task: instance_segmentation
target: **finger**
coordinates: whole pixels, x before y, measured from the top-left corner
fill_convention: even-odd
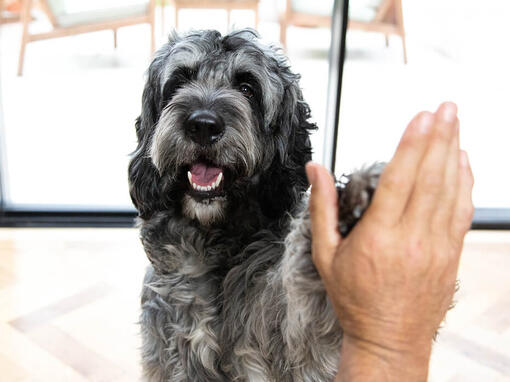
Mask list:
[[[327,170],[323,166],[313,163],[308,163],[306,166],[307,175],[312,186],[309,204],[312,234],[312,249],[314,261],[317,267],[320,268],[330,264],[341,239],[337,228],[338,224],[338,198],[336,189],[333,178]]]
[[[458,197],[456,203],[454,215],[452,221],[452,227],[454,239],[462,241],[467,231],[470,229],[472,222],[474,210],[472,199],[472,191],[474,183],[474,179],[471,167],[469,163],[468,155],[465,151],[461,151],[459,161],[459,184]]]
[[[457,118],[457,108],[455,104],[451,103],[444,103],[439,108],[435,115],[435,121],[429,146],[418,171],[418,175],[405,213],[408,221],[415,225],[420,225],[421,227],[429,229],[431,226],[431,218],[433,213],[437,207],[441,194],[444,189],[444,179],[448,155],[451,142],[455,134],[455,126]]]
[[[440,197],[438,208],[436,210],[433,225],[434,229],[445,233],[445,228],[450,226],[451,219],[455,210],[455,206],[458,194],[458,188],[459,178],[458,180],[460,150],[459,143],[459,122],[457,118],[455,126],[455,132],[449,148],[448,156],[443,183],[444,183],[443,191]]]
[[[430,136],[430,132],[434,122],[434,115],[429,112],[422,112],[415,116],[405,131],[393,157],[386,167],[381,177],[372,202],[367,214],[377,215],[379,221],[382,220],[392,224],[399,220],[404,210],[409,198],[416,180],[418,169],[429,143]]]

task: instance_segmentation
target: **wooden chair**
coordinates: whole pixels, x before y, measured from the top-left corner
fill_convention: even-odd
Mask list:
[[[349,21],[348,28],[367,31],[383,33],[386,39],[386,46],[389,43],[388,36],[394,34],[401,37],[403,48],[404,63],[407,63],[407,54],[402,7],[402,0],[375,0],[371,2],[378,5],[372,9],[368,9],[368,12],[358,12],[361,10],[356,7],[356,0],[351,0],[350,4]],[[317,12],[312,8],[318,4],[310,2],[310,11],[302,9],[297,11],[293,5],[293,0],[287,0],[286,9],[280,20],[280,40],[284,48],[286,48],[287,32],[287,26],[292,25],[302,27],[331,27],[332,0],[329,4],[329,8],[321,9]]]
[[[126,26],[144,23],[150,24],[151,30],[151,53],[155,48],[154,15],[155,0],[148,0],[144,3],[134,5],[117,7],[101,10],[94,10],[83,12],[66,13],[65,9],[59,8],[63,2],[52,0],[39,0],[40,5],[53,27],[51,31],[40,33],[29,33],[29,26],[31,15],[31,11],[34,5],[34,0],[23,0],[21,13],[22,29],[22,39],[19,57],[18,70],[18,76],[22,75],[26,47],[29,42],[41,40],[61,37],[109,29],[113,30],[114,44],[115,48],[117,45],[117,29]]]
[[[286,49],[287,43],[287,30],[288,26],[309,27],[331,27],[331,16],[333,9],[333,1],[329,1],[327,5],[327,9],[321,9],[319,10],[314,7],[315,2],[309,2],[309,10],[302,7],[295,7],[292,0],[287,0],[285,11],[280,18],[280,40],[284,49]],[[308,4],[305,6],[308,8]]]
[[[407,52],[405,34],[402,5],[402,0],[383,0],[380,5],[374,18],[370,21],[363,21],[350,18],[348,28],[373,32],[384,33],[387,47],[389,44],[389,35],[392,34],[400,36],[402,42],[404,63],[407,64]]]
[[[227,12],[227,20],[228,28],[230,28],[231,12],[233,10],[253,10],[255,13],[255,30],[258,26],[259,18],[259,14],[258,10],[259,0],[174,0],[175,8],[175,29],[178,29],[178,20],[179,10],[184,9],[225,9]]]

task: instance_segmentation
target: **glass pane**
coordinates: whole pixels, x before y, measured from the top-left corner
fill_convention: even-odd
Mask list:
[[[130,153],[136,146],[134,122],[140,111],[144,74],[151,57],[151,29],[148,23],[135,23],[131,16],[147,13],[145,0],[108,1],[48,0],[48,9],[35,4],[30,11],[33,19],[27,24],[30,34],[49,38],[28,43],[25,50],[22,76],[17,75],[23,28],[20,22],[0,25],[0,90],[2,95],[5,149],[3,163],[7,201],[10,206],[46,206],[81,208],[131,208],[127,184],[127,167]],[[330,40],[330,16],[334,2],[326,2],[323,10],[302,1],[290,1],[292,12],[285,13],[285,1],[259,0],[258,5],[258,29],[264,40],[279,43],[282,29],[279,19],[287,15],[287,51],[294,71],[302,75],[301,83],[306,101],[310,103],[313,119],[320,127],[324,126],[327,93],[328,55]],[[181,9],[177,18],[173,3],[162,8],[157,1],[155,12],[156,47],[162,44],[178,19],[178,30],[182,32],[192,29],[217,29],[222,33],[244,27],[255,27],[256,15],[253,9],[233,10],[229,16],[225,9]],[[94,31],[94,25],[121,18],[131,20],[134,25],[119,28],[115,34],[112,29]],[[322,137],[320,129],[312,138],[317,160],[322,156]],[[60,27],[80,28],[87,33],[72,34]],[[309,20],[304,28],[297,18],[300,14]],[[212,0],[207,4],[215,8]]]
[[[510,53],[504,36],[510,36],[510,25],[507,21],[510,10],[510,2],[495,0],[480,2],[455,0],[403,1],[403,21],[406,34],[400,33],[398,7],[401,0],[361,1],[352,0],[350,14],[351,23],[347,35],[347,56],[345,64],[340,119],[340,129],[336,168],[338,173],[347,172],[360,165],[378,160],[389,160],[405,127],[415,113],[421,110],[435,110],[441,101],[452,100],[458,104],[461,123],[461,146],[468,151],[475,176],[474,202],[477,207],[510,207],[510,179],[499,174],[507,173],[504,164],[510,162],[510,152],[506,147],[510,137],[510,116],[506,111],[510,86]],[[382,23],[376,23],[375,17],[388,4],[390,9],[386,15],[381,14]],[[404,35],[408,56],[408,64],[404,63],[403,37]],[[389,37],[389,47],[385,43],[385,31],[395,31]]]

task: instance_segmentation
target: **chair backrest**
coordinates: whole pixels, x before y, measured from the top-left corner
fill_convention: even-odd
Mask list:
[[[52,13],[54,17],[57,17],[65,13],[65,0],[42,0],[46,2],[48,10]]]
[[[70,27],[97,23],[102,22],[108,22],[147,14],[148,10],[149,0],[52,0],[40,0],[50,20],[55,27]]]
[[[134,5],[138,5],[141,3],[148,3],[148,0],[71,0],[43,0],[47,2],[49,10],[51,11],[56,18],[64,15],[84,12],[105,10],[115,8],[129,7]]]
[[[321,16],[331,16],[333,10],[334,0],[316,0],[312,1],[308,0],[290,0],[291,7],[292,11],[307,14]],[[368,21],[372,20],[375,16],[383,0],[350,0],[349,5],[349,13],[351,18],[359,20]]]
[[[352,20],[367,22],[374,20],[378,13],[380,7],[385,0],[351,0],[349,3],[349,18]]]
[[[290,3],[292,11],[307,14],[317,15],[324,16],[331,16],[333,11],[334,0],[316,0],[312,1],[308,0],[290,0]]]

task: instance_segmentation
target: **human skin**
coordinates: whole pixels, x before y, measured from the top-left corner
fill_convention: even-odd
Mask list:
[[[313,260],[320,274],[344,332],[340,366],[336,381],[426,381],[433,338],[451,303],[456,286],[456,279],[464,237],[470,227],[473,215],[472,191],[473,177],[466,153],[459,148],[459,124],[456,104],[444,102],[435,113],[425,112],[419,113],[408,126],[393,157],[382,174],[370,207],[348,237],[342,238],[337,229],[337,195],[333,179],[324,167],[313,163],[307,164],[307,172],[312,188],[310,202],[313,241],[312,248]]]

